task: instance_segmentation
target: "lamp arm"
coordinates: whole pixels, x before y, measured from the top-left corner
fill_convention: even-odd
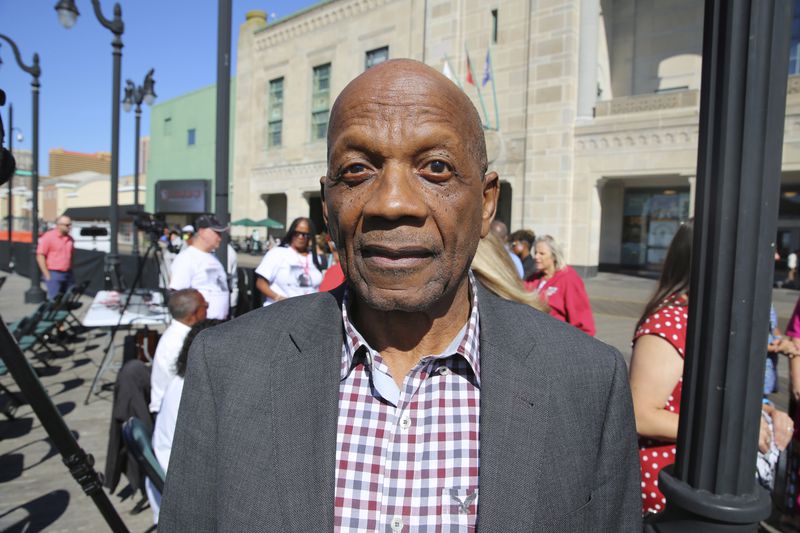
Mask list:
[[[114,16],[113,20],[109,20],[103,15],[101,6],[99,0],[92,0],[92,4],[95,15],[98,20],[105,28],[109,29],[112,33],[118,37],[122,35],[124,31],[124,24],[121,15],[121,7],[119,3],[114,4]]]
[[[30,67],[24,63],[19,49],[14,41],[6,35],[0,34],[0,38],[6,41],[11,47],[18,65],[22,70],[31,75],[38,80],[38,79],[41,74],[41,69],[39,65],[39,57],[37,53],[34,54],[33,59],[33,63]]]

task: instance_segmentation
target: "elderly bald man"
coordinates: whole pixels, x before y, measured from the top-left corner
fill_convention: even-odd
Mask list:
[[[285,300],[203,333],[193,344],[159,530],[364,531],[443,531],[480,529],[487,531],[631,531],[640,529],[639,472],[635,430],[624,361],[616,351],[534,309],[498,299],[477,283],[468,269],[480,239],[487,234],[495,212],[499,189],[497,173],[487,171],[486,149],[479,116],[465,94],[433,68],[411,60],[393,60],[369,69],[345,87],[332,108],[328,136],[328,173],[321,179],[324,211],[347,280],[340,290]]]

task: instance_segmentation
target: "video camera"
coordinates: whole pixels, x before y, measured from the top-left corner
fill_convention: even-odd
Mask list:
[[[158,240],[161,236],[165,228],[167,228],[167,223],[163,220],[157,218],[153,214],[142,211],[130,211],[129,214],[135,215],[134,222],[135,227],[140,230],[147,233],[151,239]]]

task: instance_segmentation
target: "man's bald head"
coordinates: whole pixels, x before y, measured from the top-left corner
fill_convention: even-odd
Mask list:
[[[335,138],[345,112],[353,105],[367,105],[384,106],[389,102],[397,106],[411,107],[430,103],[431,97],[436,95],[439,104],[458,112],[464,127],[463,134],[473,156],[479,166],[481,175],[486,174],[488,163],[482,122],[475,107],[463,91],[437,70],[421,62],[409,59],[396,59],[381,63],[367,70],[349,83],[337,98],[332,108],[328,129],[328,160],[330,161],[332,142]]]

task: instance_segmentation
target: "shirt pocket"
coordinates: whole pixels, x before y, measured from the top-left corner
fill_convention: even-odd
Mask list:
[[[475,531],[477,519],[478,499],[478,489],[461,489],[443,488],[441,495],[441,511],[440,520],[442,532],[458,532]]]

